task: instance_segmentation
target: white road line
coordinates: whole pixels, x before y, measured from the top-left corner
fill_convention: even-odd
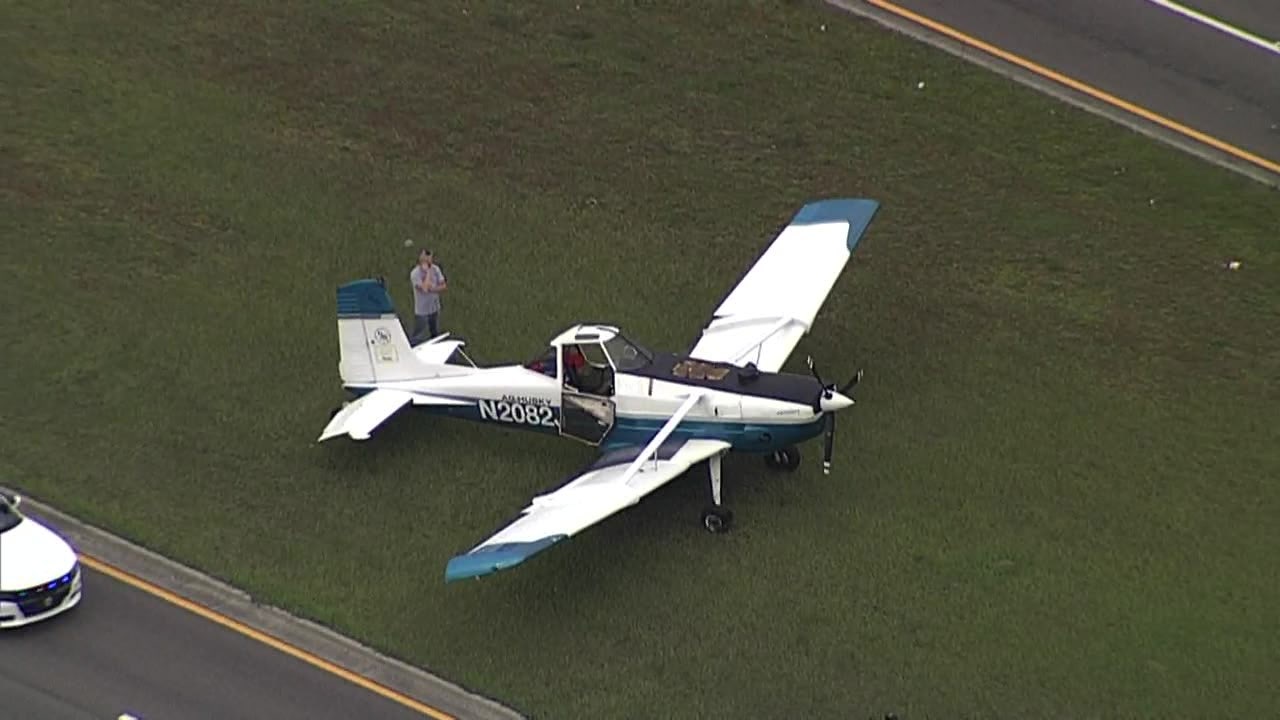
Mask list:
[[[1159,6],[1224,33],[1274,54],[1280,55],[1280,41],[1269,40],[1251,33],[1193,9],[1170,0],[1146,0],[1146,2]]]

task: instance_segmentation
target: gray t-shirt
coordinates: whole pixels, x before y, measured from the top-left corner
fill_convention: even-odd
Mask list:
[[[425,272],[420,264],[411,271],[410,277],[415,299],[415,315],[427,315],[439,312],[441,307],[440,297],[438,293],[425,291],[419,286],[425,278]],[[432,264],[431,269],[434,285],[444,284],[445,278],[439,266]]]

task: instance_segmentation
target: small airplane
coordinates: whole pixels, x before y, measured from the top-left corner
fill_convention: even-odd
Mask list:
[[[702,526],[714,533],[728,531],[733,515],[722,503],[721,458],[730,451],[762,454],[768,467],[791,472],[800,462],[799,444],[825,432],[823,473],[830,472],[836,413],[855,403],[846,393],[862,379],[861,369],[842,387],[822,380],[810,357],[807,374],[779,372],[801,337],[805,335],[880,206],[872,199],[826,199],[802,207],[722,301],[688,353],[655,352],[629,338],[616,325],[576,324],[552,338],[544,353],[526,363],[479,366],[462,350],[466,341],[446,333],[411,347],[382,279],[357,279],[336,289],[342,386],[355,397],[334,410],[318,441],[345,435],[361,441],[406,404],[442,415],[571,438],[598,449],[595,459],[553,490],[534,497],[515,520],[446,565],[445,582],[487,575],[513,566],[629,506],[698,463],[708,461],[711,501],[701,514]]]

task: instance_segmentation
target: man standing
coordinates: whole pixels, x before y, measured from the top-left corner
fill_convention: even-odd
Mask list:
[[[414,345],[439,335],[438,315],[441,308],[440,293],[447,289],[447,282],[440,267],[434,264],[432,252],[427,249],[421,249],[419,256],[418,263],[411,272],[410,277],[414,292],[415,319],[413,331],[409,344]],[[424,331],[429,331],[428,335],[423,335]]]

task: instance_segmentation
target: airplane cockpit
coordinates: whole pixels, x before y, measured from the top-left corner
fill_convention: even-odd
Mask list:
[[[626,338],[616,327],[580,325],[573,327],[554,339],[542,355],[526,364],[528,368],[552,377],[560,377],[567,388],[588,394],[607,396],[614,393],[614,373],[619,372],[634,372],[652,364],[654,356],[648,349]]]
[[[566,381],[582,368],[590,366],[594,369],[601,370],[612,369],[607,360],[600,352],[597,344],[584,352],[583,345],[571,343],[560,346],[553,345],[548,347],[536,358],[526,363],[524,367],[541,373],[551,378],[556,378],[562,366],[566,369]],[[592,355],[592,361],[587,361],[588,354]]]
[[[563,345],[563,353],[565,373],[564,381],[567,386],[577,391],[593,395],[608,396],[613,394],[614,376],[614,369],[600,344],[591,342]]]

